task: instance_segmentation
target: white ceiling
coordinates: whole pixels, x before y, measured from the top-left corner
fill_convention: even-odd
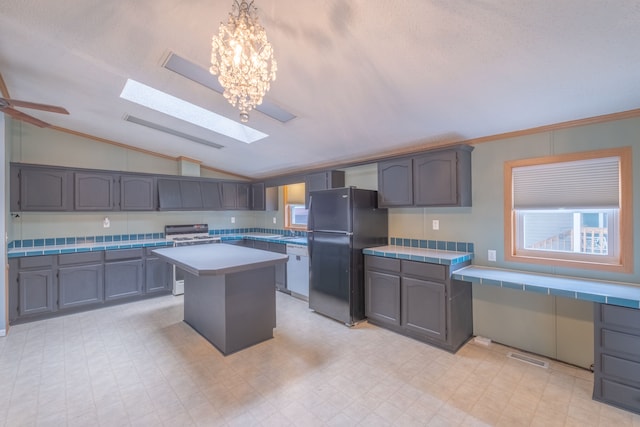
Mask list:
[[[266,98],[298,117],[285,124],[253,111],[249,125],[271,136],[247,145],[118,98],[128,77],[228,117],[238,119],[238,112],[219,94],[162,67],[170,51],[208,70],[211,38],[231,9],[232,0],[147,0],[125,1],[85,0],[1,0],[0,5],[0,70],[13,99],[64,106],[70,116],[25,109],[21,110],[56,126],[172,156],[185,156],[203,161],[205,166],[256,178],[369,157],[418,145],[463,140],[640,108],[640,2],[633,0],[475,0],[254,0],[278,62],[278,75]],[[218,150],[124,121],[127,114],[226,146]]]

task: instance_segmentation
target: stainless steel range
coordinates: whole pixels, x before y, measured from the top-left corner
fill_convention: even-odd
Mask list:
[[[190,224],[188,225],[169,225],[165,226],[165,239],[172,241],[174,246],[180,246],[219,243],[220,237],[209,235],[208,224]],[[180,295],[184,293],[184,272],[180,269],[173,266],[173,295]]]

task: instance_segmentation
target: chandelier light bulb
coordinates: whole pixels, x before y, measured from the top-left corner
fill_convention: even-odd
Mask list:
[[[267,39],[265,30],[258,21],[257,9],[252,2],[234,0],[233,6],[227,23],[221,23],[217,36],[213,35],[210,73],[218,76],[218,80],[224,89],[223,95],[233,106],[239,108],[241,122],[247,122],[249,118],[249,112],[262,103],[262,99],[270,87],[270,82],[275,80],[277,68],[277,64],[273,56],[273,49]]]

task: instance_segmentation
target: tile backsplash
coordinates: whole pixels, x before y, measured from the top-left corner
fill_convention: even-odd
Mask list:
[[[440,240],[428,240],[407,238],[395,237],[389,237],[390,245],[396,246],[411,247],[417,248],[450,251],[465,252],[474,253],[474,244],[469,242],[442,241]]]

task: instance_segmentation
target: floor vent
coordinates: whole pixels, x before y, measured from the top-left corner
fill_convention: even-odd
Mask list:
[[[510,358],[537,366],[542,368],[547,369],[549,365],[548,362],[543,361],[529,356],[517,353],[512,352],[508,352],[506,357]]]

